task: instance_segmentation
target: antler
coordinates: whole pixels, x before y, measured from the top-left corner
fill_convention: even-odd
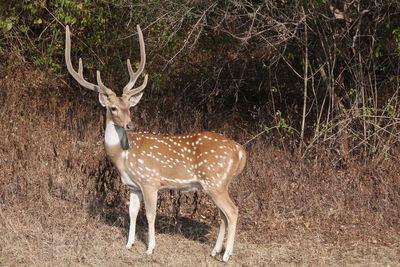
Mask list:
[[[145,47],[143,35],[139,25],[137,25],[137,29],[139,37],[140,49],[140,54],[141,58],[140,65],[137,71],[133,72],[131,64],[129,59],[127,59],[127,64],[128,70],[130,77],[128,84],[124,87],[123,92],[124,94],[129,95],[134,95],[140,93],[146,87],[148,78],[148,75],[145,76],[144,81],[142,85],[134,89],[132,89],[141,73],[143,72],[145,66],[146,58]]]
[[[68,71],[79,84],[84,87],[91,90],[108,95],[115,95],[115,93],[110,89],[105,86],[104,85],[101,80],[99,71],[97,71],[97,79],[98,85],[89,82],[84,79],[83,74],[83,67],[82,60],[83,59],[79,58],[79,65],[78,72],[75,71],[72,65],[71,60],[71,43],[69,26],[67,24],[66,29],[66,40],[65,55],[65,59]]]

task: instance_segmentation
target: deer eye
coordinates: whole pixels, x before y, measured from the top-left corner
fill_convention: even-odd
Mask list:
[[[110,110],[114,112],[117,111],[117,108],[114,106],[113,106],[109,109],[112,109]]]

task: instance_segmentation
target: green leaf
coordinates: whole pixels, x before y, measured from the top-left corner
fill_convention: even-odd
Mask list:
[[[13,26],[13,22],[7,22],[6,25],[6,31],[10,31],[11,30]]]

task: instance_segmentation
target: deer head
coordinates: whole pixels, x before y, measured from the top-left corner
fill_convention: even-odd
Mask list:
[[[136,88],[133,88],[137,80],[143,71],[145,66],[146,56],[143,35],[139,25],[137,25],[137,29],[139,37],[140,49],[140,65],[137,71],[135,73],[133,70],[129,59],[127,59],[127,66],[130,77],[129,82],[124,86],[122,96],[118,96],[109,88],[104,85],[101,79],[100,72],[96,71],[97,80],[97,84],[91,83],[85,80],[83,76],[83,66],[81,58],[79,58],[79,63],[78,72],[76,72],[71,63],[71,42],[69,26],[66,26],[66,37],[65,58],[67,67],[69,72],[73,77],[81,86],[99,93],[99,101],[107,110],[107,120],[112,121],[115,125],[123,128],[126,130],[130,130],[133,128],[130,117],[130,108],[136,105],[140,100],[142,96],[148,80],[148,75],[146,74],[142,85]]]

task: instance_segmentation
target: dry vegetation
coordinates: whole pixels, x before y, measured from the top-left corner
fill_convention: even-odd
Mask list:
[[[371,1],[280,1],[139,1],[9,0],[0,4],[0,266],[122,266],[126,265],[173,266],[225,266],[220,261],[209,256],[215,239],[219,217],[214,205],[204,193],[162,192],[159,197],[156,230],[157,247],[153,256],[147,257],[145,251],[147,227],[142,211],[138,219],[138,241],[131,251],[125,249],[128,225],[127,192],[111,163],[106,159],[103,144],[105,114],[94,93],[77,86],[66,73],[63,60],[64,24],[70,24],[74,34],[74,63],[80,55],[85,63],[85,76],[93,78],[95,69],[101,69],[106,85],[117,89],[128,76],[123,62],[126,57],[137,60],[136,24],[140,24],[144,31],[148,61],[146,67],[151,79],[140,104],[132,110],[132,119],[138,130],[170,134],[208,130],[218,132],[245,145],[249,160],[244,172],[231,183],[230,192],[240,211],[238,233],[234,253],[228,266],[400,266],[400,4],[393,0]]]
[[[210,200],[201,193],[164,192],[159,199],[157,226],[157,249],[153,256],[145,257],[146,224],[143,214],[139,218],[139,240],[131,252],[125,249],[128,221],[126,201],[127,193],[110,163],[105,158],[102,143],[104,112],[97,103],[96,95],[79,88],[71,88],[69,80],[30,66],[15,50],[1,57],[0,82],[0,118],[1,122],[0,167],[0,263],[5,266],[28,265],[91,265],[102,266],[129,265],[172,266],[198,264],[202,266],[217,266],[222,264],[209,256],[216,234],[217,212]],[[297,154],[273,145],[265,135],[247,144],[248,163],[244,173],[233,181],[230,190],[234,200],[240,208],[239,231],[231,266],[298,265],[352,265],[393,266],[399,264],[400,219],[400,166],[397,160],[400,152],[395,150],[395,156],[375,165],[372,160],[368,165],[356,157],[350,159],[344,166],[337,163],[338,156],[328,150],[315,160],[299,159]],[[144,97],[143,102],[132,112],[139,129],[170,133],[202,130],[205,125],[243,143],[251,137],[248,133],[241,135],[236,126],[242,123],[228,124],[235,114],[192,115],[187,105],[170,100],[159,106],[154,99]]]
[[[398,248],[365,242],[354,242],[348,245],[326,242],[314,233],[308,232],[300,236],[294,236],[284,241],[279,240],[257,243],[244,232],[240,231],[235,248],[235,255],[228,264],[221,263],[209,256],[216,230],[209,231],[206,226],[189,220],[181,225],[186,228],[195,227],[208,230],[203,240],[198,240],[177,232],[157,231],[157,249],[152,257],[148,257],[144,254],[145,248],[144,237],[146,233],[142,224],[139,225],[139,239],[134,247],[129,251],[125,249],[124,245],[126,241],[126,224],[122,225],[114,224],[89,215],[86,211],[78,206],[62,200],[55,200],[49,207],[26,205],[15,205],[12,209],[1,204],[0,219],[1,217],[0,239],[2,243],[0,260],[3,266],[41,266],[46,265],[59,266],[191,266],[195,264],[201,266],[244,266],[323,265],[394,266],[398,264]],[[156,226],[160,229],[165,218],[160,217]]]

